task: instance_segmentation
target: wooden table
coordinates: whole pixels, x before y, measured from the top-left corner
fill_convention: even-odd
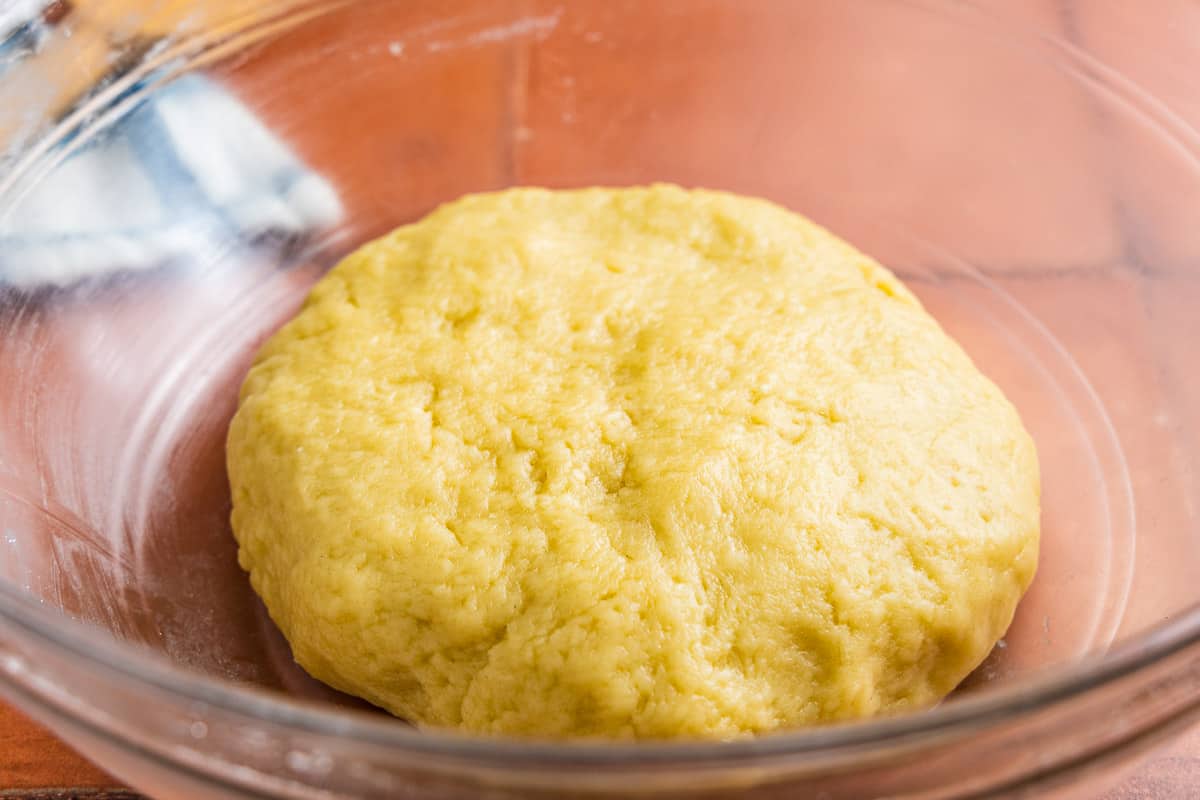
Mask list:
[[[1190,0],[1159,0],[1136,4],[1121,0],[981,0],[1024,24],[1046,30],[1060,38],[1069,37],[1170,104],[1181,116],[1200,128],[1200,86],[1195,76],[1200,73],[1200,3]],[[77,755],[47,731],[18,712],[0,704],[0,798],[125,798],[134,796],[104,772]],[[1200,730],[1196,730],[1150,756],[1104,800],[1183,800],[1200,796]],[[312,141],[297,143],[305,157],[317,164],[335,157],[342,135],[320,137],[320,131]],[[238,90],[251,96],[270,83],[269,68],[255,76],[232,75]],[[356,166],[364,170],[376,168],[373,157]],[[424,114],[437,115],[437,109],[424,109]],[[347,116],[361,110],[346,108]],[[478,79],[467,74],[463,80]],[[1196,225],[1193,217],[1186,224]]]

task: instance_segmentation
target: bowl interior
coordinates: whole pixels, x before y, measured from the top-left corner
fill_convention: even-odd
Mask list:
[[[239,383],[256,347],[297,308],[311,284],[348,249],[465,192],[528,184],[556,187],[669,181],[765,196],[815,219],[893,268],[1017,405],[1039,448],[1043,472],[1043,547],[1040,571],[1007,637],[963,688],[972,692],[1105,650],[1200,600],[1200,421],[1191,308],[1200,297],[1200,230],[1161,212],[1164,191],[1182,205],[1200,200],[1200,173],[1188,134],[1056,41],[1042,40],[1006,17],[948,2],[737,3],[732,0],[681,0],[650,5],[464,2],[447,5],[403,2],[329,6],[317,17],[255,32],[194,54],[190,66],[228,88],[339,193],[344,215],[334,227],[299,238],[206,232],[205,247],[147,271],[114,270],[83,282],[0,289],[0,577],[51,607],[214,678],[249,683],[331,703],[357,704],[304,676],[247,585],[230,532],[223,446]],[[28,153],[2,186],[0,220],[21,217],[32,187],[53,180],[71,163],[62,146]],[[104,102],[70,147],[86,147],[129,126],[140,101],[159,89],[152,83]],[[181,231],[203,224],[183,215]]]

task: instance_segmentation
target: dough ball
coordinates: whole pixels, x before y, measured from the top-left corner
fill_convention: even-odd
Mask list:
[[[318,283],[300,313],[264,346],[246,380],[227,443],[239,559],[303,667],[317,678],[420,724],[538,737],[723,738],[926,706],[945,695],[984,658],[1006,628],[1037,564],[1040,483],[1035,450],[1014,409],[890,272],[811,222],[767,202],[723,193],[656,187],[567,191],[520,189],[466,197],[357,250]]]

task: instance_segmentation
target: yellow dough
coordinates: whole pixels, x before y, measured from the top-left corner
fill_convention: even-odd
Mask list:
[[[357,250],[317,284],[301,312],[264,346],[246,380],[227,443],[235,528],[242,564],[305,669],[321,680],[421,724],[541,737],[720,738],[925,706],[941,698],[981,661],[1005,630],[1035,570],[1039,532],[1039,477],[1035,450],[1014,409],[891,273],[824,230],[768,202],[715,192],[655,187],[569,191],[522,189],[466,197]]]

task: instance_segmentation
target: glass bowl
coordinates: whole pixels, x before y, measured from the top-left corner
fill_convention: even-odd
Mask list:
[[[0,51],[0,691],[120,779],[157,796],[240,797],[949,797],[1091,793],[1136,756],[1200,716],[1200,393],[1195,351],[1200,284],[1200,139],[1174,109],[1126,75],[1200,57],[1173,26],[1183,3],[1136,15],[1116,2],[964,3],[945,0],[570,2],[131,2],[56,3]],[[410,727],[317,684],[299,670],[236,566],[222,443],[240,379],[256,346],[289,316],[321,273],[356,245],[464,193],[513,185],[622,185],[667,181],[765,196],[818,220],[894,269],[1018,406],[1039,447],[1044,475],[1043,564],[1006,638],[955,695],[929,712],[718,743],[567,743],[474,737]],[[133,205],[131,183],[78,175],[79,154],[133,142],[153,156],[162,142],[129,136],[150,104],[196,79],[225,89],[335,195],[307,226],[218,224],[186,197],[167,196],[169,247],[148,260],[138,243],[31,254],[21,236],[82,219],[93,236]],[[229,131],[230,110],[189,131],[193,145],[232,148],[252,171],[254,143]]]

